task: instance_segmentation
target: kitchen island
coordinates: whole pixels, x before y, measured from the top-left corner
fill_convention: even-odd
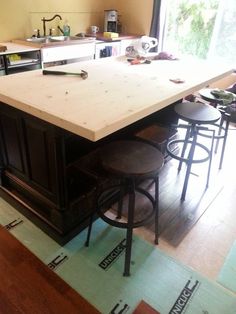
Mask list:
[[[78,76],[68,76],[42,75],[42,71],[38,70],[7,77],[0,78],[0,134],[2,158],[1,181],[1,187],[2,195],[21,204],[20,209],[59,242],[63,243],[85,227],[89,216],[94,207],[95,190],[99,177],[99,168],[96,163],[96,151],[102,144],[115,138],[131,136],[133,132],[150,121],[161,119],[163,111],[168,113],[172,104],[190,94],[232,73],[231,69],[226,66],[215,66],[206,62],[168,61],[154,61],[150,64],[131,65],[124,57],[116,57],[76,63],[56,67],[52,69],[73,72],[81,72],[81,69],[88,72],[88,77],[85,81]],[[179,84],[173,83],[170,79],[181,78],[185,82]]]

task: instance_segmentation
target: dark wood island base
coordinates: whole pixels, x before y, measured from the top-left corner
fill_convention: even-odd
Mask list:
[[[94,208],[95,191],[100,177],[99,169],[96,158],[96,150],[105,143],[114,139],[132,137],[137,131],[154,122],[170,123],[176,120],[172,110],[172,105],[96,142],[90,141],[81,137],[5,104],[0,102],[0,135],[2,158],[0,194],[4,198],[59,243],[63,245],[87,226],[89,217]]]

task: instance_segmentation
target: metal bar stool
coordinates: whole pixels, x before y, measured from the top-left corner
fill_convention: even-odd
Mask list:
[[[220,170],[222,167],[223,161],[227,138],[229,126],[229,124],[231,121],[231,116],[227,111],[227,106],[224,105],[224,100],[214,96],[211,92],[215,89],[208,88],[206,88],[199,91],[199,95],[200,95],[202,99],[208,102],[216,108],[218,108],[222,115],[220,121],[220,123],[214,123],[214,127],[215,126],[217,131],[215,136],[216,142],[215,149],[215,153],[217,153],[219,145],[219,140],[223,139],[222,144],[221,155],[220,159],[219,168]],[[204,132],[198,133],[203,136],[208,137]],[[236,95],[235,98],[236,100]]]
[[[109,224],[115,227],[126,229],[126,244],[124,270],[123,276],[130,276],[130,267],[133,229],[147,224],[155,216],[155,243],[158,244],[158,236],[159,186],[159,180],[158,175],[163,165],[164,161],[163,155],[158,149],[151,145],[141,141],[129,140],[121,140],[108,143],[101,151],[101,164],[111,179],[118,179],[119,184],[109,186],[98,194],[96,208],[96,212],[98,216]],[[137,203],[135,198],[138,192],[151,203],[151,210],[144,213],[143,217],[135,220],[135,211]],[[118,207],[116,220],[108,216],[107,211],[111,204],[108,200],[110,195],[115,189],[118,193]],[[154,197],[146,190],[140,187],[140,183],[147,179],[152,179],[155,184],[155,193]],[[117,221],[122,217],[123,207],[123,198],[127,193],[128,199],[127,218],[121,221]],[[92,214],[89,224],[87,238],[85,245],[89,245],[90,238],[94,216]]]
[[[214,123],[220,119],[221,115],[219,111],[211,106],[202,103],[188,102],[180,103],[175,106],[175,111],[180,118],[189,123],[185,125],[178,125],[174,127],[178,128],[182,128],[186,129],[185,139],[170,140],[167,144],[167,151],[170,156],[175,159],[179,160],[179,164],[178,171],[180,171],[184,161],[187,165],[186,173],[182,192],[181,196],[181,200],[184,201],[185,199],[190,174],[191,170],[192,164],[197,163],[201,163],[207,161],[209,161],[207,176],[206,188],[208,187],[209,183],[212,155],[215,133],[215,131],[208,128],[205,125]],[[211,133],[211,142],[210,149],[198,141],[198,137],[199,131],[203,131]],[[197,158],[195,155],[195,147],[199,147],[205,154],[203,158]],[[183,145],[181,153],[177,150],[172,149],[178,145]],[[186,150],[189,145],[190,149]]]

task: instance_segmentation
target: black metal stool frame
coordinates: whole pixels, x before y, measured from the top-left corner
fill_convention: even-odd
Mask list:
[[[130,265],[131,259],[132,243],[133,229],[138,227],[143,226],[148,223],[152,219],[154,214],[155,228],[155,244],[158,244],[158,239],[159,209],[159,178],[158,173],[156,176],[149,178],[154,180],[155,186],[155,197],[153,198],[151,194],[137,185],[135,178],[126,179],[125,185],[128,189],[127,188],[127,193],[129,197],[128,208],[128,213],[127,222],[121,222],[111,219],[105,215],[102,209],[106,202],[103,201],[103,194],[115,188],[119,188],[122,192],[119,198],[118,206],[117,219],[119,219],[122,217],[123,197],[123,184],[119,185],[114,185],[106,189],[101,192],[97,199],[96,213],[106,222],[112,226],[120,228],[127,229],[126,238],[125,262],[123,276],[130,276]],[[135,195],[136,191],[146,196],[152,204],[152,208],[151,213],[143,219],[137,222],[134,221],[135,207]],[[90,219],[88,230],[87,237],[85,245],[89,247],[90,238],[92,229],[93,219],[93,214]],[[138,185],[140,182],[139,178]]]
[[[218,129],[218,133],[215,137],[216,141],[215,153],[217,152],[220,138],[221,139],[223,139],[222,149],[221,154],[219,166],[219,169],[222,169],[223,160],[225,149],[227,139],[228,131],[230,120],[231,115],[225,111],[227,107],[230,103],[226,105],[225,105],[223,100],[211,94],[212,88],[206,88],[199,91],[199,94],[202,99],[208,102],[220,111],[222,115],[219,126],[218,124],[214,124]],[[223,127],[224,120],[226,123],[225,127]],[[222,129],[224,133],[222,136],[221,133]],[[209,137],[205,135],[201,134],[200,135],[207,137]],[[233,102],[230,104],[234,103],[234,100]]]
[[[224,155],[227,139],[228,132],[230,120],[230,114],[229,114],[224,111],[220,109],[218,109],[222,114],[221,121],[220,119],[220,124],[212,123],[214,124],[210,124],[218,129],[217,135],[216,133],[215,136],[216,143],[214,152],[217,153],[220,139],[223,139],[221,154],[220,158],[219,169],[222,169]],[[210,136],[201,132],[197,133],[201,136],[205,137],[210,138]],[[223,126],[225,120],[225,126]],[[222,133],[223,130],[223,135]]]
[[[209,160],[208,170],[207,174],[206,189],[209,185],[210,174],[212,159],[212,155],[214,143],[215,135],[215,131],[199,125],[193,124],[189,124],[185,125],[179,124],[172,127],[179,128],[186,128],[186,134],[184,139],[180,139],[176,140],[168,141],[166,149],[169,155],[173,158],[179,160],[178,172],[181,170],[183,161],[187,164],[186,174],[185,176],[183,188],[181,196],[181,200],[184,201],[186,196],[187,189],[189,178],[191,171],[192,164],[197,163],[201,163]],[[212,139],[210,149],[202,144],[197,142],[197,135],[199,134],[199,130],[207,131],[212,133],[212,136],[208,136]],[[194,159],[194,154],[196,146],[197,146],[204,150],[207,154],[206,158],[198,159]],[[181,143],[183,143],[183,147],[180,156],[176,155],[176,152],[172,152],[171,147]],[[186,149],[188,144],[190,144],[190,148],[189,153],[187,158],[184,157]]]

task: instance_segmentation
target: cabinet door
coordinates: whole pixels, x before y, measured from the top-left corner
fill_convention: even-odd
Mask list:
[[[22,121],[23,125],[23,130],[25,142],[28,176],[28,183],[39,192],[45,196],[53,202],[57,202],[58,190],[57,169],[56,146],[53,126],[36,118],[32,117],[25,116]]]
[[[0,118],[1,134],[1,146],[2,144],[1,150],[3,161],[4,168],[8,170],[11,173],[22,179],[27,179],[28,175],[24,145],[23,133],[22,131],[21,122],[18,115],[16,111],[8,108],[4,108],[4,110],[1,110]]]
[[[58,174],[58,158],[56,151],[56,142],[54,133],[54,126],[20,111],[9,107],[3,104],[0,108],[0,114],[1,140],[3,159],[3,166],[8,185],[12,185],[23,193],[41,201],[43,204],[48,200],[57,205],[59,204],[59,186],[63,180]],[[63,161],[60,161],[61,171],[63,175]],[[60,200],[64,197],[60,194]]]

